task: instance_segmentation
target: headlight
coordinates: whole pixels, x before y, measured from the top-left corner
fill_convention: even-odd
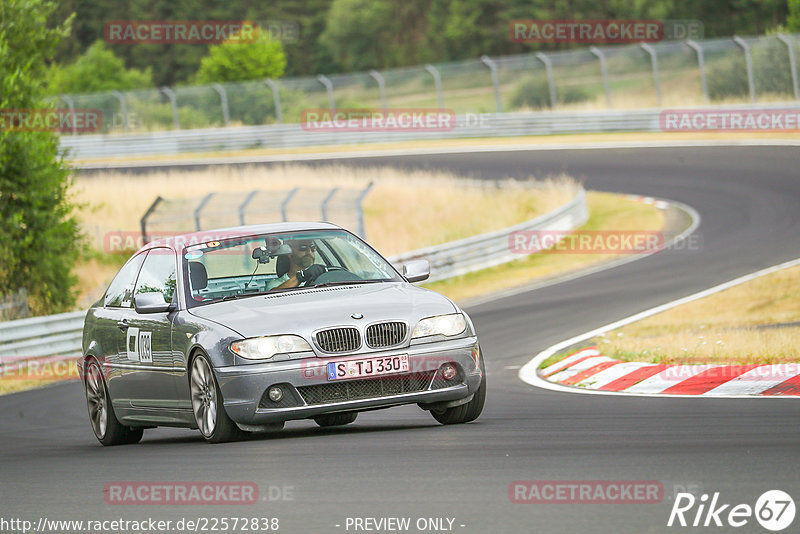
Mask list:
[[[230,347],[232,351],[244,358],[256,360],[272,358],[275,354],[278,354],[312,351],[310,346],[302,337],[291,335],[281,335],[279,336],[269,336],[254,338],[233,342]]]
[[[412,339],[436,335],[453,336],[460,334],[466,329],[466,322],[462,313],[431,317],[421,320],[416,326],[412,335]]]

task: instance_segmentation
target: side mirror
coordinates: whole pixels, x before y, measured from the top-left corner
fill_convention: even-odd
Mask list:
[[[416,282],[423,281],[429,278],[430,274],[430,264],[428,260],[416,260],[403,264],[403,276],[410,282]]]
[[[175,305],[171,303],[166,302],[162,293],[158,292],[150,292],[138,294],[134,297],[134,307],[136,312],[142,314],[161,313],[171,311],[175,309]]]

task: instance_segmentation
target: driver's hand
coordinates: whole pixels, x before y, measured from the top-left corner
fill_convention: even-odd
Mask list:
[[[296,274],[297,281],[300,283],[304,282],[308,284],[313,282],[316,278],[328,271],[327,267],[319,264],[313,264],[304,270],[298,271]]]

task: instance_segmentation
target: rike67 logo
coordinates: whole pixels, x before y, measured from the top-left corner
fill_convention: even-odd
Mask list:
[[[702,494],[699,499],[690,493],[678,493],[668,520],[667,526],[695,527],[724,526],[736,528],[752,524],[753,517],[764,528],[770,531],[781,531],[791,525],[795,517],[796,510],[794,501],[789,494],[780,490],[769,490],[762,494],[756,501],[754,507],[744,503],[734,505],[720,501],[720,492],[716,492],[709,498],[709,494]]]

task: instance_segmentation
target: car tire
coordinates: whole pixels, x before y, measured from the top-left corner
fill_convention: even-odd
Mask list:
[[[467,423],[473,421],[479,417],[484,407],[486,396],[486,374],[482,364],[483,376],[479,387],[470,401],[464,404],[442,410],[431,410],[431,415],[440,423],[444,425]]]
[[[230,419],[225,410],[222,394],[213,372],[213,368],[205,354],[198,354],[192,361],[190,375],[190,390],[192,407],[197,427],[207,442],[214,443],[219,443],[231,441],[242,438],[243,433],[234,422]]]
[[[99,363],[92,358],[88,363],[84,378],[84,383],[90,420],[94,434],[100,443],[105,446],[109,446],[138,443],[143,435],[143,428],[129,427],[121,424],[116,417]]]
[[[321,427],[343,426],[352,423],[356,420],[358,413],[356,412],[344,412],[340,413],[326,414],[314,417],[314,421]]]

